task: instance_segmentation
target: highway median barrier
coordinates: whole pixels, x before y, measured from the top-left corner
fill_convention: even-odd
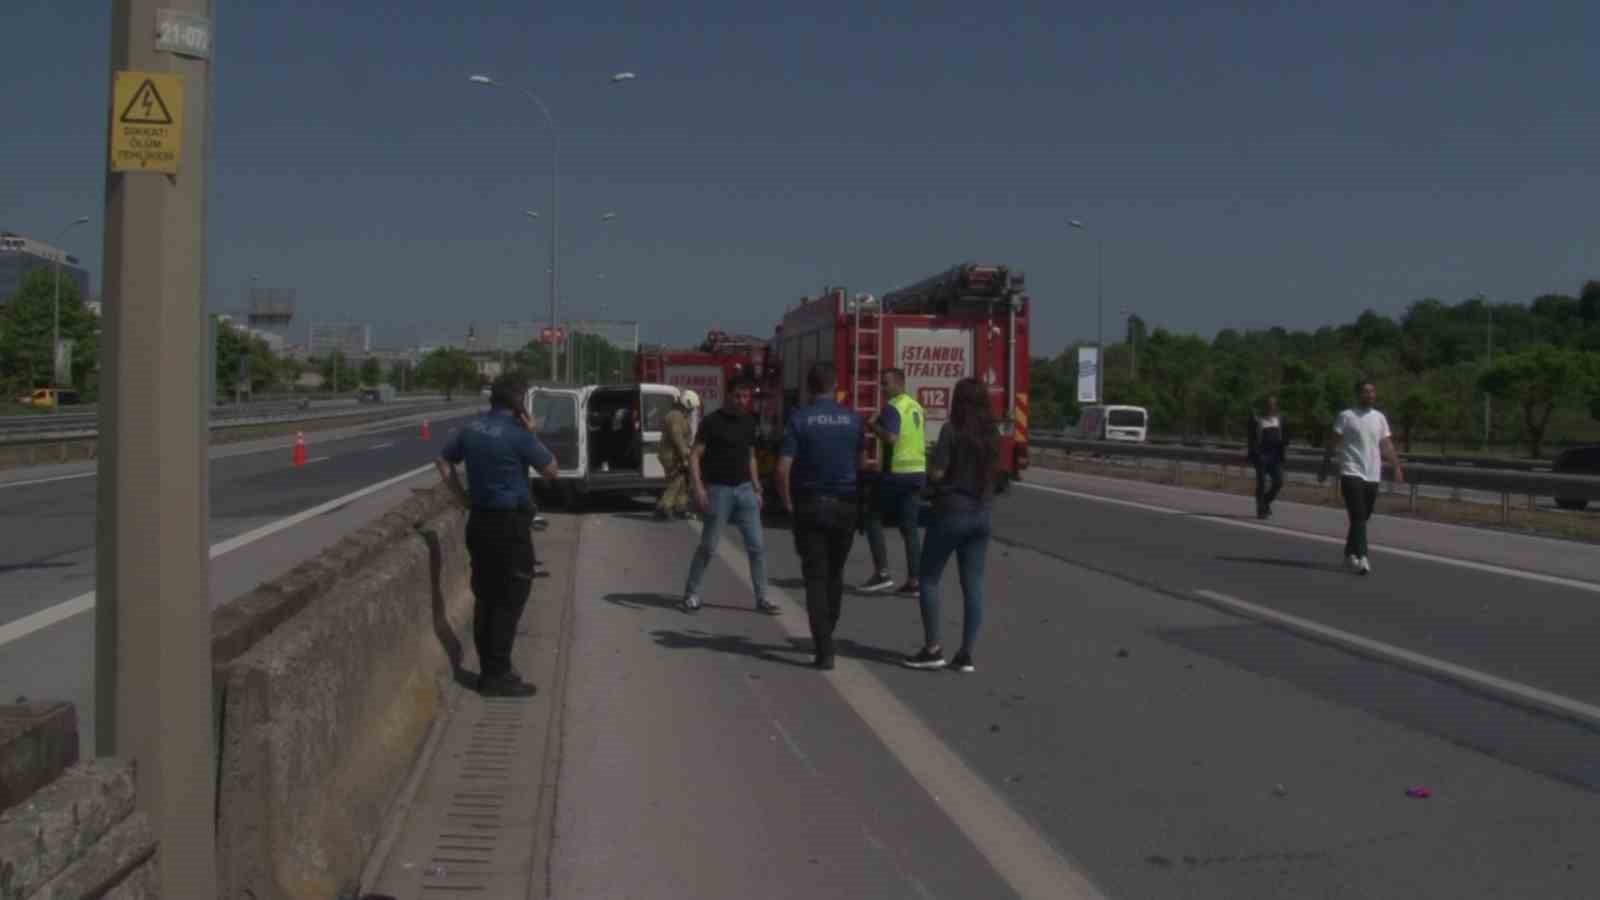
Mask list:
[[[215,611],[213,651],[219,730],[218,864],[222,897],[256,900],[339,897],[356,882],[441,707],[451,680],[463,678],[463,642],[457,635],[470,633],[471,607],[462,512],[437,485],[416,495],[312,560]]]

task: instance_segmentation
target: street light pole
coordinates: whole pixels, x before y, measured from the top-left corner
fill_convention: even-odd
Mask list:
[[[66,251],[55,245],[56,255],[54,259],[55,266],[54,283],[53,319],[51,370],[51,381],[53,386],[59,388],[59,374],[57,370],[61,354],[60,331],[60,284],[62,261]],[[62,229],[55,238],[54,244],[59,245],[69,231],[75,227],[89,222],[89,217],[79,217]],[[52,413],[59,412],[61,404],[60,395],[58,392],[52,406]],[[68,377],[69,381],[71,377],[70,371]]]
[[[1130,382],[1137,381],[1137,334],[1133,326],[1135,313],[1130,310],[1122,310],[1123,314],[1127,317],[1127,332],[1130,349]]]
[[[558,296],[559,283],[557,246],[559,242],[559,133],[556,121],[546,105],[539,96],[530,89],[523,88],[522,92],[540,111],[549,126],[551,138],[551,200],[552,222],[549,255],[549,309],[550,327],[553,332],[557,327],[559,305]],[[552,340],[550,377],[552,382],[560,381],[557,357],[557,344]],[[486,75],[472,75],[468,80],[475,84],[497,87],[501,86],[499,82]]]
[[[523,88],[522,92],[540,111],[550,128],[552,145],[551,156],[551,185],[552,229],[550,243],[549,287],[550,295],[550,327],[553,333],[556,329],[559,310],[558,289],[559,281],[557,247],[559,243],[559,135],[556,121],[543,101],[532,89]],[[551,381],[560,381],[557,357],[558,344],[551,342]],[[480,74],[468,77],[471,83],[487,86],[498,87],[502,85],[492,77]],[[637,76],[631,72],[619,72],[610,77],[613,84],[634,80]]]

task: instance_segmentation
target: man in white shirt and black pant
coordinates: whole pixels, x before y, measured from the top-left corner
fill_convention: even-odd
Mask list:
[[[1376,389],[1374,382],[1364,381],[1359,384],[1357,405],[1340,413],[1327,442],[1321,470],[1318,477],[1319,483],[1326,480],[1335,450],[1342,448],[1340,471],[1340,488],[1349,519],[1349,526],[1345,548],[1346,563],[1352,570],[1364,575],[1372,572],[1368,557],[1367,524],[1374,510],[1382,478],[1382,465],[1385,458],[1393,465],[1395,481],[1404,483],[1403,467],[1394,447],[1390,427],[1384,414],[1375,409]]]

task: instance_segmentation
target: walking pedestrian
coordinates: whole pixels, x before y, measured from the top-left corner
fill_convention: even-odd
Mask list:
[[[474,596],[474,639],[480,662],[479,693],[493,697],[531,697],[537,690],[515,671],[511,660],[516,630],[530,593],[534,569],[532,538],[532,500],[527,472],[530,468],[553,480],[559,471],[554,457],[531,432],[525,406],[525,387],[505,375],[492,385],[490,411],[450,437],[435,465],[455,498],[470,510],[466,525],[466,543],[471,565],[471,586]],[[463,488],[456,465],[466,465],[468,484]]]
[[[1340,466],[1340,489],[1350,523],[1344,550],[1346,564],[1351,570],[1363,575],[1370,574],[1371,567],[1368,556],[1367,524],[1374,511],[1382,478],[1382,464],[1386,458],[1393,468],[1396,482],[1404,482],[1403,466],[1394,446],[1389,424],[1384,414],[1375,408],[1377,392],[1374,382],[1364,381],[1357,386],[1358,398],[1355,406],[1340,413],[1327,440],[1318,481],[1324,483],[1330,471],[1334,452],[1342,447]]]
[[[701,592],[705,570],[717,548],[723,525],[730,522],[739,529],[746,549],[756,610],[775,615],[780,608],[766,598],[767,583],[761,513],[764,501],[754,448],[757,432],[757,420],[750,412],[755,388],[749,380],[741,378],[731,382],[723,409],[706,416],[700,425],[689,457],[692,489],[699,508],[703,511],[701,539],[691,562],[682,605],[687,612],[696,612],[702,607]]]
[[[854,540],[858,501],[858,463],[864,451],[865,427],[859,416],[835,401],[836,371],[831,363],[816,363],[807,375],[808,404],[794,411],[787,424],[777,463],[776,480],[782,506],[791,518],[796,549],[801,560],[808,617],[814,645],[814,666],[822,671],[834,669],[835,648],[833,636],[842,612],[845,565]]]
[[[655,510],[655,517],[660,520],[687,517],[690,491],[689,461],[691,453],[691,440],[690,417],[701,403],[696,391],[686,389],[681,391],[673,407],[664,417],[659,455],[667,480]]]
[[[1278,398],[1270,394],[1265,400],[1262,413],[1251,418],[1247,456],[1256,473],[1255,499],[1258,519],[1272,518],[1271,505],[1281,491],[1283,483],[1283,461],[1287,441],[1279,410]]]
[[[881,383],[887,402],[867,423],[868,430],[880,441],[880,476],[877,480],[877,497],[866,509],[865,530],[874,565],[874,574],[860,589],[872,593],[894,588],[894,582],[889,569],[884,527],[886,520],[898,527],[905,546],[907,579],[898,592],[904,594],[917,594],[921,544],[918,520],[922,492],[926,484],[927,452],[924,408],[905,392],[905,375],[902,369],[893,368],[883,371]]]
[[[999,430],[986,387],[974,378],[964,378],[955,385],[949,419],[943,426],[928,469],[934,492],[932,519],[920,561],[920,603],[925,642],[920,652],[903,660],[905,666],[924,670],[946,667],[941,639],[940,582],[949,557],[955,555],[964,601],[962,646],[948,666],[964,674],[976,671],[974,653],[983,616],[985,571],[1000,450]]]

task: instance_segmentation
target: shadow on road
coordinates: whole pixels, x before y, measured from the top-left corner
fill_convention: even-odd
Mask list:
[[[1218,627],[1155,630],[1160,639],[1218,661],[1287,683],[1329,703],[1359,710],[1409,729],[1416,730],[1531,772],[1593,792],[1600,792],[1600,762],[1593,751],[1599,732],[1472,693],[1456,685],[1280,633],[1264,625],[1233,625]]]
[[[684,649],[707,650],[749,657],[776,664],[809,668],[811,655],[810,642],[792,638],[786,644],[778,645],[758,643],[742,635],[732,634],[714,634],[696,631],[657,630],[650,633],[658,645],[672,649]],[[776,654],[799,654],[802,658],[797,658]]]
[[[1298,569],[1310,571],[1319,571],[1343,574],[1347,574],[1349,570],[1339,565],[1284,558],[1228,556],[1220,555],[1215,557],[1218,561],[1233,563],[1271,566]]]

